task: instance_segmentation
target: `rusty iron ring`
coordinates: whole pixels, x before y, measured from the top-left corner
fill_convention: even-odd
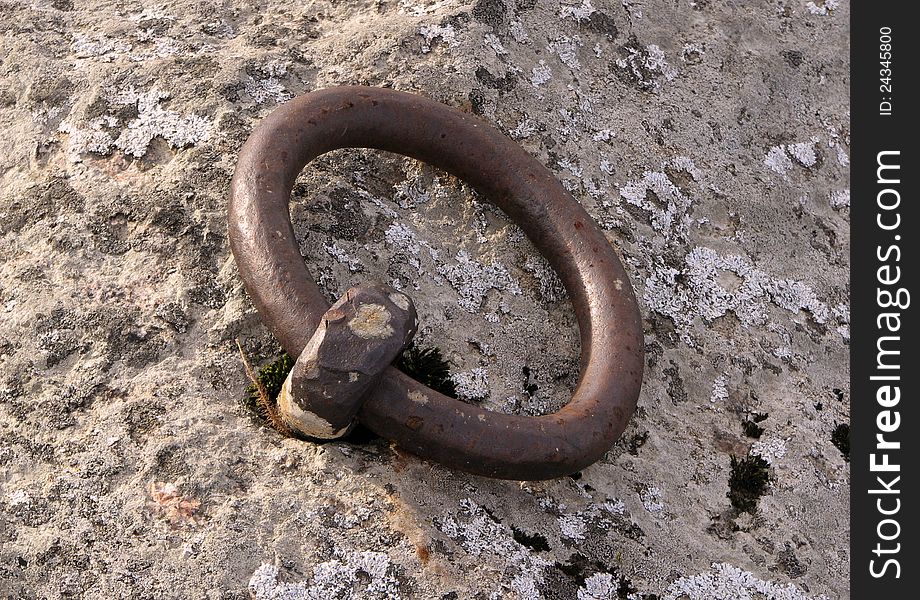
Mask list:
[[[624,430],[637,405],[644,365],[643,327],[635,296],[624,268],[607,239],[591,217],[548,170],[507,137],[474,116],[417,95],[375,87],[336,87],[308,93],[284,104],[261,122],[241,149],[231,187],[229,233],[231,248],[248,292],[270,330],[293,357],[301,354],[330,305],[309,274],[298,246],[289,213],[289,200],[295,179],[307,163],[323,153],[342,148],[373,148],[416,158],[465,180],[518,224],[559,275],[572,302],[580,330],[581,368],[578,385],[570,402],[555,414],[533,417],[496,413],[444,396],[389,366],[364,399],[356,417],[361,424],[413,454],[468,472],[498,478],[521,480],[547,479],[573,473],[601,459]]]

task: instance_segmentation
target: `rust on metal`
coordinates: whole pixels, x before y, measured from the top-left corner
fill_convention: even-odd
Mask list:
[[[300,356],[330,307],[304,265],[290,219],[288,204],[294,181],[306,164],[321,154],[340,148],[375,148],[419,159],[465,180],[516,222],[558,273],[568,293],[579,324],[582,351],[579,381],[570,403],[554,414],[531,417],[495,413],[443,396],[389,366],[364,396],[356,417],[361,424],[414,454],[461,470],[492,477],[521,480],[547,479],[573,473],[599,460],[620,436],[636,408],[644,366],[642,322],[634,293],[621,262],[597,224],[549,171],[504,135],[477,118],[418,95],[373,87],[341,87],[315,91],[290,101],[265,118],[241,149],[231,188],[229,216],[230,244],[247,290],[268,327],[292,356]]]
[[[281,419],[288,428],[308,437],[319,439],[334,439],[345,435],[352,427],[365,395],[372,389],[387,368],[409,344],[417,329],[417,317],[413,302],[408,296],[388,286],[380,284],[363,284],[352,288],[324,314],[319,326],[296,361],[277,398]]]

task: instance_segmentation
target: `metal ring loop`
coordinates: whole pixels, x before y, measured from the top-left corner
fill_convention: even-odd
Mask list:
[[[249,295],[271,331],[293,357],[301,353],[329,305],[305,267],[291,223],[288,204],[295,179],[306,164],[319,155],[340,148],[373,148],[405,155],[433,165],[468,182],[519,225],[560,276],[573,305],[580,330],[582,371],[571,401],[555,414],[533,417],[496,413],[440,395],[389,366],[358,412],[358,422],[414,454],[469,472],[492,477],[521,480],[547,479],[575,472],[599,460],[619,437],[634,412],[642,382],[644,347],[642,323],[633,289],[617,255],[595,222],[549,171],[508,138],[475,117],[417,95],[382,88],[340,87],[315,91],[288,102],[263,120],[241,149],[231,188],[229,228],[230,245]]]

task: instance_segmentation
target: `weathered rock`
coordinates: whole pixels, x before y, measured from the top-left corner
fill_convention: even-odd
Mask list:
[[[290,2],[0,0],[0,542],[0,596],[62,598],[564,598],[709,598],[714,588],[731,597],[847,597],[849,476],[838,427],[848,422],[849,3],[573,0],[370,0]],[[226,241],[227,194],[238,151],[255,124],[281,102],[311,89],[346,84],[393,86],[468,110],[509,135],[556,174],[604,229],[631,275],[645,318],[647,368],[638,410],[621,441],[604,459],[576,476],[537,484],[486,480],[419,461],[380,440],[321,444],[284,438],[237,404],[248,381],[239,360],[236,338],[254,363],[267,363],[280,353],[242,287]],[[312,162],[293,189],[292,216],[305,260],[331,302],[359,281],[381,281],[413,296],[421,321],[417,342],[440,348],[452,367],[457,396],[495,410],[534,415],[553,411],[567,401],[578,370],[578,329],[558,278],[513,224],[454,178],[388,153],[355,150],[330,153]],[[753,514],[733,508],[730,492],[752,499]]]

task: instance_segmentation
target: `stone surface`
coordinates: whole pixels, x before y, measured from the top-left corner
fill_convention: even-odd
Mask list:
[[[746,3],[679,0],[358,0],[297,2],[0,0],[0,548],[0,594],[15,597],[182,598],[802,598],[847,596],[849,466],[830,438],[848,418],[848,2],[787,0]],[[258,363],[279,352],[243,291],[226,242],[226,199],[236,153],[258,120],[293,95],[336,84],[386,85],[420,93],[482,116],[550,167],[602,226],[625,260],[645,315],[648,365],[638,413],[615,449],[580,476],[536,484],[485,480],[424,463],[380,441],[318,445],[282,438],[237,404],[247,382],[234,340]],[[539,415],[563,405],[578,373],[577,327],[559,281],[516,227],[461,183],[406,158],[357,149],[328,154],[307,168],[295,189],[292,213],[305,256],[331,302],[358,281],[379,280],[412,295],[420,315],[419,341],[440,347],[451,364],[459,396],[500,411]],[[735,464],[767,465],[770,484],[752,514],[733,508],[728,495]]]

